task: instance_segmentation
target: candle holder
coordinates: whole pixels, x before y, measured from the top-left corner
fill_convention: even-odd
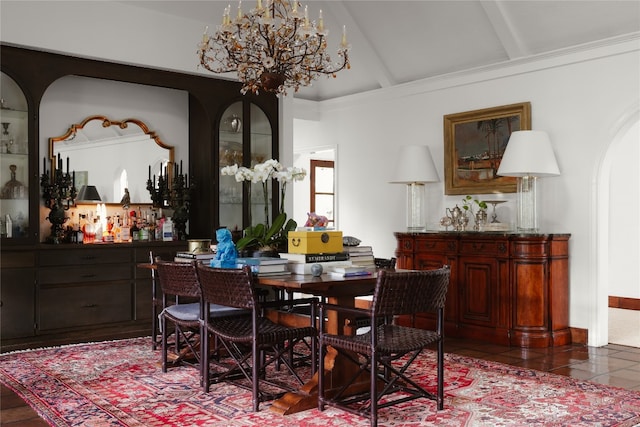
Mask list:
[[[161,169],[157,184],[156,186],[156,177],[157,176],[153,175],[153,181],[152,181],[150,172],[146,187],[149,192],[152,202],[152,206],[155,208],[165,208],[169,206],[168,201],[170,197],[169,181],[165,167],[165,172],[163,176]],[[149,165],[149,171],[151,168]]]
[[[154,208],[169,208],[173,210],[172,221],[175,227],[178,240],[185,240],[189,237],[186,232],[186,224],[189,219],[189,215],[191,192],[194,187],[193,181],[189,183],[187,174],[182,174],[182,160],[179,169],[177,164],[174,164],[173,178],[170,180],[165,168],[164,174],[161,173],[158,178],[157,187],[155,174],[151,180],[151,172],[147,184],[147,190],[149,191]]]
[[[58,244],[63,242],[65,235],[63,225],[68,219],[64,214],[74,203],[77,193],[75,186],[75,170],[72,175],[69,172],[69,163],[67,157],[67,171],[65,174],[62,169],[62,160],[58,156],[58,164],[57,168],[52,167],[50,172],[46,170],[46,159],[44,159],[43,166],[43,174],[41,175],[40,184],[42,188],[42,195],[45,207],[51,209],[47,218],[51,223],[51,235],[47,240],[49,243]]]

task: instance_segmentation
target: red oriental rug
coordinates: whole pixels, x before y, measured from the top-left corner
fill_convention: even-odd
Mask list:
[[[269,403],[262,404],[260,413],[251,412],[251,393],[229,384],[214,385],[208,395],[200,391],[197,370],[186,367],[173,368],[164,375],[159,366],[160,352],[151,350],[149,337],[127,340],[77,345],[0,355],[0,381],[18,393],[52,426],[148,426],[262,426],[367,426],[368,420],[331,408],[321,412],[315,409],[288,416],[278,415],[268,409]],[[451,354],[447,354],[445,362],[445,410],[436,411],[435,402],[421,399],[381,411],[379,426],[610,426],[626,427],[640,425],[640,393],[560,376]],[[435,392],[434,353],[426,351],[414,365],[414,377],[430,391]]]

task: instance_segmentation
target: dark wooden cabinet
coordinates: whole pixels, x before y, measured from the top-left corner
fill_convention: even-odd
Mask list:
[[[568,234],[529,234],[429,232],[425,233],[395,233],[397,241],[396,255],[398,268],[413,269],[434,269],[448,264],[451,268],[451,279],[445,311],[445,332],[448,336],[478,339],[504,345],[512,345],[522,347],[544,347],[568,344],[571,340],[569,327],[568,274]],[[432,326],[434,322],[433,316],[424,314],[415,321],[418,326]]]
[[[3,251],[1,260],[0,279],[0,336],[2,340],[20,337],[30,337],[36,333],[35,316],[35,290],[36,254],[29,248],[21,248],[15,247],[9,252]]]
[[[27,206],[25,232],[10,238],[0,235],[1,276],[0,299],[0,351],[149,334],[154,311],[151,271],[136,268],[136,264],[149,261],[150,250],[164,259],[172,259],[176,251],[186,249],[188,242],[141,242],[105,245],[45,245],[44,237],[39,235],[42,205],[39,183],[39,161],[49,153],[38,153],[39,132],[39,111],[47,90],[57,80],[72,75],[168,88],[187,92],[189,107],[189,180],[195,184],[191,200],[189,231],[191,237],[215,240],[215,229],[221,225],[247,227],[250,216],[248,197],[241,198],[238,219],[229,217],[225,205],[221,224],[221,206],[230,203],[227,199],[221,200],[220,166],[228,160],[220,158],[227,150],[239,147],[246,164],[255,155],[277,158],[279,153],[278,98],[270,93],[241,95],[241,83],[192,74],[185,74],[63,55],[2,44],[0,48],[0,70],[14,82],[26,101],[19,111],[2,110],[3,121],[11,122],[11,129],[19,127],[27,140],[27,149],[19,152],[19,171],[29,174],[22,182],[28,186],[28,194],[10,202]],[[240,114],[243,124],[240,141],[234,141],[226,126],[230,114]],[[271,209],[276,212],[279,202],[275,190]],[[7,200],[3,200],[3,215],[10,206]]]
[[[28,249],[20,248],[2,249],[2,260],[0,298],[0,317],[2,328],[0,332],[0,351],[4,352],[23,348],[126,337],[149,335],[152,329],[153,305],[153,284],[150,271],[138,268],[136,264],[148,262],[150,252],[164,259],[172,259],[177,251],[188,249],[186,241],[164,242],[163,241],[129,243],[74,245],[52,245],[42,244]]]

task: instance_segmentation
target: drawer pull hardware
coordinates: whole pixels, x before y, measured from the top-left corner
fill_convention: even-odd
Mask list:
[[[98,307],[98,304],[86,304],[81,306],[83,308],[93,308]]]
[[[293,238],[292,237],[291,242],[294,247],[298,247],[300,245],[301,241],[301,239],[299,238]]]
[[[96,274],[84,274],[86,275],[82,275],[81,277],[85,278],[89,278],[96,277]]]
[[[96,258],[96,256],[81,256],[80,258],[83,260],[92,260]]]
[[[324,243],[328,243],[330,238],[329,234],[327,233],[322,233],[321,236],[321,241]]]

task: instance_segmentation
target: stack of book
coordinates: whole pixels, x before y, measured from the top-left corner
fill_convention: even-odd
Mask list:
[[[236,262],[239,268],[245,265],[250,265],[254,274],[261,277],[278,275],[291,274],[287,267],[288,267],[288,260],[283,258],[257,257],[249,257],[247,258],[237,258]]]
[[[281,253],[280,255],[282,259],[288,259],[288,267],[291,272],[295,274],[312,274],[311,266],[315,264],[320,264],[323,268],[323,273],[327,273],[334,267],[348,267],[352,265],[347,252],[340,252],[336,253],[320,253],[310,254],[288,253]]]
[[[349,258],[353,265],[375,269],[375,266],[373,250],[371,246],[344,246],[344,251],[349,254]]]
[[[211,259],[215,258],[215,252],[199,252],[195,253],[186,251],[178,251],[175,256],[174,259],[175,262],[189,262],[196,261],[208,264]]]

